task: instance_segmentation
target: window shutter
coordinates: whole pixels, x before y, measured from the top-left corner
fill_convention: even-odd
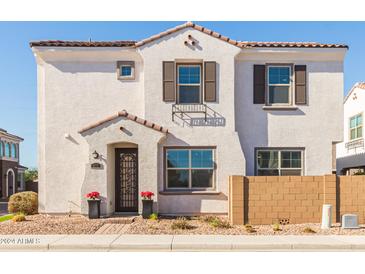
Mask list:
[[[266,79],[265,81],[266,75],[266,69],[265,65],[254,65],[254,83],[253,92],[254,90],[253,99],[253,103],[256,104],[265,104],[265,91]]]
[[[296,65],[295,68],[295,103],[298,105],[302,104],[306,104],[307,99],[306,92],[306,65]]]
[[[204,100],[207,102],[216,102],[216,62],[212,61],[208,61],[210,62],[204,62]]]
[[[164,61],[163,64],[163,101],[168,102],[175,102],[176,98],[175,85],[175,65],[173,61]]]

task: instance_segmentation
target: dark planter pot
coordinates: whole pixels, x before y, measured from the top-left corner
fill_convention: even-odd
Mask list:
[[[149,217],[153,212],[153,200],[142,200],[143,207],[142,210],[142,217],[146,219],[146,218],[150,218]]]
[[[101,201],[100,199],[96,199],[94,200],[90,199],[89,201],[88,199],[88,213],[89,219],[96,219],[100,218],[100,205]]]

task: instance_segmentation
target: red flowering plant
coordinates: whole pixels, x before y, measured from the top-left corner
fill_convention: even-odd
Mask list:
[[[98,192],[91,192],[87,194],[86,197],[86,198],[94,200],[99,199],[100,195],[100,193]]]
[[[149,191],[144,191],[146,192],[141,192],[140,194],[143,200],[152,200],[152,198],[154,195],[154,193]]]

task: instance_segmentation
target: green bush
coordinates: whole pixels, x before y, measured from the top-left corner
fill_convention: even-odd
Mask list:
[[[186,218],[182,217],[179,218],[172,223],[171,228],[171,229],[176,230],[176,229],[189,230],[194,228],[193,226],[189,224]]]
[[[28,215],[36,214],[38,211],[38,197],[37,193],[29,191],[25,191],[27,192],[22,192],[16,193],[10,196],[8,204],[8,209],[9,213],[20,213],[20,212],[25,214]]]
[[[282,230],[279,223],[275,223],[274,225],[273,223],[273,231],[276,232],[281,231]]]
[[[307,227],[305,227],[303,230],[304,234],[305,233],[313,234],[317,232],[312,229],[313,228]]]
[[[149,217],[150,220],[154,220],[157,221],[158,219],[158,214],[156,213],[152,213]]]
[[[23,213],[19,213],[15,215],[12,219],[13,222],[22,222],[26,220],[25,215]]]
[[[213,227],[216,228],[220,228],[227,229],[231,228],[231,226],[229,222],[222,219],[218,217],[213,217],[209,218],[207,222]]]

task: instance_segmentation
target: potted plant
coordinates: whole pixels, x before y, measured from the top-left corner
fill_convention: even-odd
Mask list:
[[[153,202],[152,198],[154,195],[154,193],[149,191],[145,191],[147,192],[141,192],[142,202],[143,205],[142,210],[142,217],[146,219],[147,218],[153,213]]]
[[[101,201],[99,197],[100,197],[100,193],[98,192],[91,192],[86,195],[86,196],[88,203],[88,213],[89,219],[96,219],[100,218],[100,205]]]

